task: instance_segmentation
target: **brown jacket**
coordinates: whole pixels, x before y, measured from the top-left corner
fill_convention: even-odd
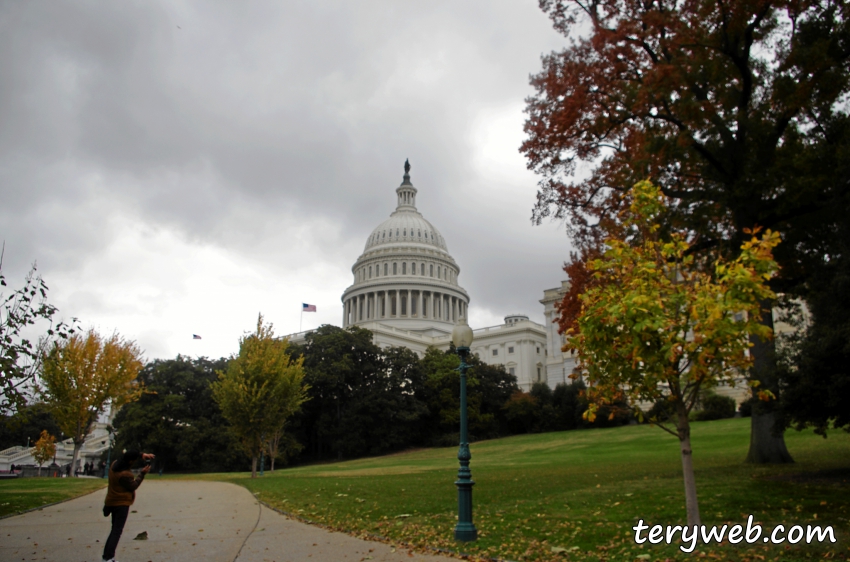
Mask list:
[[[129,469],[118,472],[112,470],[118,462],[117,460],[110,468],[108,478],[108,488],[105,505],[110,507],[119,506],[131,506],[135,499],[135,491],[141,484],[144,479],[145,474],[141,472],[137,478],[133,474]]]

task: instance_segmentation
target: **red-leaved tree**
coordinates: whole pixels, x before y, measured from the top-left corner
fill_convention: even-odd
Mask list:
[[[768,227],[783,239],[774,254],[781,268],[771,287],[779,293],[805,295],[807,277],[831,252],[834,227],[847,219],[849,138],[848,97],[850,78],[850,3],[824,0],[698,0],[633,2],[622,0],[540,0],[541,8],[549,14],[557,30],[569,38],[569,47],[543,57],[543,70],[531,79],[537,93],[527,100],[526,141],[521,145],[530,169],[542,176],[533,217],[537,222],[547,217],[563,218],[579,252],[567,267],[577,285],[560,306],[562,328],[574,322],[582,280],[582,265],[603,250],[605,237],[624,237],[618,213],[629,205],[628,189],[647,177],[658,185],[670,203],[661,220],[660,236],[676,231],[689,233],[692,253],[704,262],[737,256],[749,230]],[[760,402],[754,409],[749,462],[790,462],[774,401]],[[751,377],[763,389],[779,395],[772,342],[754,342]],[[772,328],[772,316],[765,313],[763,322]],[[768,312],[774,303],[766,300],[762,307]]]

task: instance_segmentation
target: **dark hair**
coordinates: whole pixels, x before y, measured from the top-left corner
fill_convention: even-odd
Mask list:
[[[119,472],[129,470],[135,462],[141,458],[142,454],[136,450],[129,450],[124,453],[122,457],[113,464],[112,471]]]

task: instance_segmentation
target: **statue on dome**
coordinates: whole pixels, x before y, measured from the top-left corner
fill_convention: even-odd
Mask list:
[[[405,175],[408,175],[411,168],[411,167],[407,158],[404,165]]]

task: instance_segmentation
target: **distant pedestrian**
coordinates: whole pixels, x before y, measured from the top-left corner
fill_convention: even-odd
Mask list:
[[[71,471],[71,464],[67,464],[69,465],[66,465],[66,477],[70,477]]]
[[[121,458],[113,463],[109,470],[107,494],[103,511],[105,517],[111,515],[112,519],[111,531],[105,544],[102,557],[104,562],[115,562],[115,552],[128,516],[129,510],[135,499],[135,492],[143,481],[145,476],[150,471],[150,464],[146,464],[138,476],[134,477],[131,468],[140,459],[147,461],[153,460],[155,456],[151,454],[134,451],[127,451]]]

